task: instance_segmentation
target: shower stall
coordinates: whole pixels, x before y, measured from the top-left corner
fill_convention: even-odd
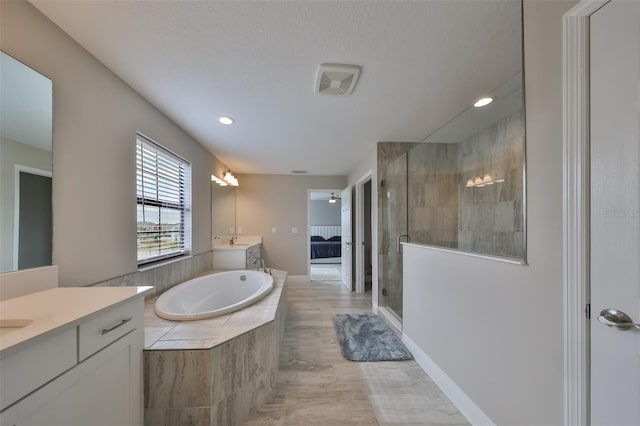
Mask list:
[[[378,305],[384,309],[401,323],[402,313],[402,283],[403,277],[402,248],[401,241],[408,241],[408,155],[406,151],[389,161],[379,169],[378,199],[379,203],[379,257],[378,266],[379,270]],[[394,144],[396,149],[406,149],[406,144]]]
[[[379,243],[378,306],[387,318],[401,329],[403,310],[403,242],[410,242],[424,247],[495,259],[524,264],[526,259],[525,136],[525,116],[523,106],[522,73],[517,73],[495,90],[496,104],[492,111],[477,111],[473,108],[467,110],[420,143],[404,143],[384,142],[378,143],[378,229]]]

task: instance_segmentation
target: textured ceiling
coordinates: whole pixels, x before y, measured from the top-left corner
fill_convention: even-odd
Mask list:
[[[482,94],[492,90],[521,69],[521,6],[519,1],[467,1],[232,1],[31,1],[42,12],[137,91],[238,173],[289,174],[293,168],[315,175],[346,175],[380,141],[419,141],[458,114]],[[320,63],[346,63],[362,66],[361,76],[351,97],[320,96],[313,93],[317,69]],[[225,113],[237,120],[233,126],[222,126],[216,118]]]

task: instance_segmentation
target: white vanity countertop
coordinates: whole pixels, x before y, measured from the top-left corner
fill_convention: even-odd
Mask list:
[[[213,250],[247,250],[258,245],[262,244],[262,236],[239,236],[233,237],[235,241],[234,244],[228,244],[232,236],[223,236],[221,237],[215,237],[213,241]]]
[[[153,287],[149,286],[131,287],[71,287],[55,288],[1,301],[0,308],[0,352],[4,351],[65,326],[75,324],[80,320],[99,311],[134,297],[143,296],[152,291]],[[7,325],[11,326],[14,319],[18,324],[29,320],[33,321],[25,326],[18,328],[6,328]]]
[[[261,244],[260,242],[248,243],[238,242],[240,243],[234,243],[233,245],[229,244],[219,245],[214,247],[213,250],[246,250]]]

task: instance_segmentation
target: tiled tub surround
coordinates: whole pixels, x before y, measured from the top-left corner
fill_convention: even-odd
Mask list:
[[[213,269],[212,254],[212,250],[204,253],[187,257],[133,273],[94,284],[91,286],[100,287],[147,286],[154,286],[154,291],[150,296],[158,295],[162,293],[175,285],[196,277],[201,275]]]
[[[281,340],[283,335],[286,316],[286,272],[273,270],[274,288],[269,295],[251,306],[227,315],[205,320],[178,322],[164,320],[156,316],[153,310],[154,298],[145,302],[145,350],[144,355],[145,425],[189,426],[237,425],[247,419],[271,398],[277,382]]]

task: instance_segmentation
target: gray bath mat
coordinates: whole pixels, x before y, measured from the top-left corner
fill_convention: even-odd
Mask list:
[[[342,353],[345,358],[352,361],[376,361],[407,360],[413,358],[398,336],[390,328],[383,319],[373,314],[339,314],[334,317],[334,323]]]

